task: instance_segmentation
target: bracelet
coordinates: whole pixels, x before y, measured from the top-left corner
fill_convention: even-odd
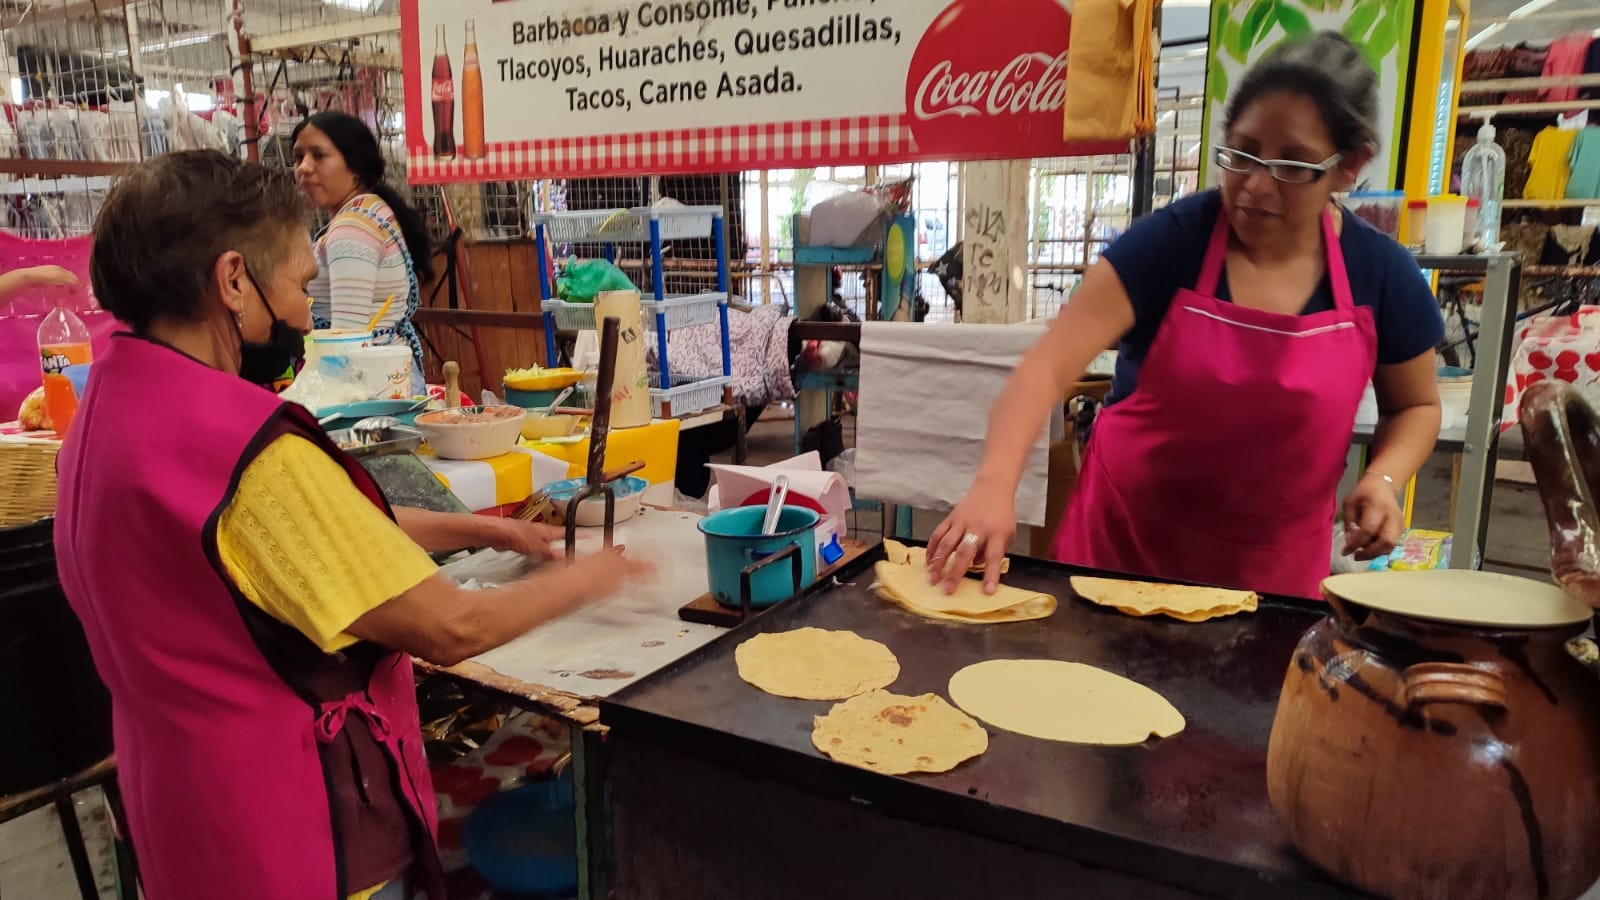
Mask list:
[[[1399,487],[1394,479],[1388,475],[1378,471],[1369,469],[1363,473],[1363,477],[1371,476],[1380,478],[1393,490],[1398,491]]]

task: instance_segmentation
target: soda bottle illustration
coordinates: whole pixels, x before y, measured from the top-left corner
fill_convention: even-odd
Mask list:
[[[485,156],[485,147],[483,83],[475,34],[474,20],[469,19],[466,23],[466,41],[463,58],[462,107],[463,140],[461,149],[463,158],[474,160],[481,159]]]
[[[441,24],[436,29],[436,51],[432,72],[431,92],[434,130],[434,153],[437,158],[452,159],[456,154],[456,144],[454,135],[455,97],[453,78],[446,43],[446,27]]]

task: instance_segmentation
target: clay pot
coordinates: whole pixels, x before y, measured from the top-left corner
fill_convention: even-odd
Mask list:
[[[1549,525],[1552,547],[1552,575],[1566,591],[1600,610],[1600,513],[1595,504],[1600,491],[1600,417],[1575,389],[1561,381],[1546,381],[1529,386],[1519,407],[1527,459],[1533,469]]]
[[[1330,597],[1334,613],[1308,630],[1294,653],[1280,698],[1267,756],[1269,798],[1295,845],[1307,859],[1338,879],[1383,896],[1402,898],[1575,898],[1600,879],[1600,680],[1566,653],[1564,643],[1583,627],[1519,631],[1493,630],[1431,623],[1362,608]]]

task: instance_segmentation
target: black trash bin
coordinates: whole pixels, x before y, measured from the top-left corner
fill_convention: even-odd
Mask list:
[[[110,697],[95,670],[81,626],[66,601],[56,570],[51,518],[23,526],[0,529],[0,796],[30,790],[76,773],[105,757],[112,749]]]

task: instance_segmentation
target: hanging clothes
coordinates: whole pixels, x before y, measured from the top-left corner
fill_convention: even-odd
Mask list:
[[[1600,199],[1600,127],[1591,126],[1583,129],[1576,136],[1570,158],[1570,175],[1565,195],[1569,199]]]
[[[1536,78],[1543,75],[1547,67],[1551,46],[1522,42],[1510,51],[1508,63],[1503,78]],[[1526,103],[1538,101],[1539,90],[1526,90],[1507,93],[1502,103]]]
[[[1591,40],[1585,59],[1583,67],[1583,75],[1600,75],[1600,40]],[[1600,100],[1600,85],[1581,87],[1578,93],[1579,99],[1588,100]]]
[[[1550,126],[1541,130],[1534,141],[1530,157],[1532,171],[1524,190],[1523,198],[1533,200],[1553,200],[1564,199],[1571,172],[1570,163],[1574,143],[1579,132]]]
[[[1152,134],[1155,129],[1154,96],[1154,19],[1156,0],[1078,0],[1073,10],[1068,55],[1063,134],[1066,141],[1125,140]]]
[[[1547,78],[1576,76],[1584,73],[1585,63],[1592,39],[1588,32],[1569,34],[1553,42],[1547,55],[1542,75]],[[1578,88],[1574,86],[1554,86],[1541,89],[1540,99],[1546,102],[1565,102],[1575,100],[1578,96]]]

